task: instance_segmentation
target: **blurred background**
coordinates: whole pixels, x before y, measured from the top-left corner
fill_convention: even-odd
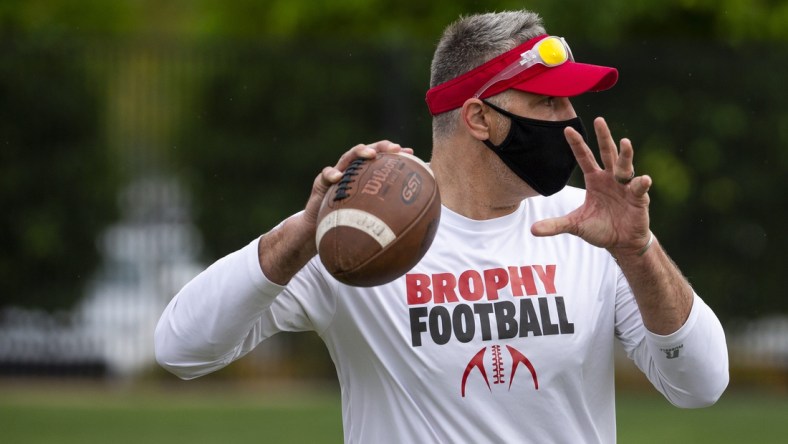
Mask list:
[[[212,433],[255,427],[262,411],[284,429],[278,408],[296,405],[307,416],[326,414],[325,428],[315,432],[330,443],[342,438],[334,367],[316,334],[278,335],[240,361],[200,381],[184,383],[155,366],[152,333],[162,309],[183,284],[216,259],[241,247],[304,205],[314,176],[352,145],[386,138],[413,147],[422,159],[430,158],[431,120],[424,101],[433,49],[444,27],[462,14],[526,7],[541,13],[550,33],[566,37],[578,61],[616,66],[621,80],[613,90],[573,100],[588,125],[596,115],[606,116],[616,138],[629,137],[635,142],[637,171],[652,175],[652,228],[696,289],[715,310],[725,326],[731,357],[731,404],[710,408],[739,418],[753,403],[788,416],[788,312],[785,227],[788,147],[788,2],[776,0],[536,0],[528,1],[414,0],[170,0],[1,0],[0,7],[0,429],[18,431],[12,442],[91,442],[78,422],[109,424],[110,432],[134,442],[163,442],[169,438],[160,429],[64,413],[78,408],[104,413],[107,405],[144,417],[194,431],[193,441],[211,442]],[[623,357],[616,372],[624,406],[635,406],[652,396],[644,377]],[[184,408],[227,406],[230,418],[209,430],[200,416],[173,420]],[[251,435],[248,442],[317,442],[290,429],[281,435]],[[620,441],[640,423],[619,413]],[[747,423],[761,436],[769,428],[763,413]],[[663,401],[647,408],[652,418],[672,409]],[[169,418],[147,408],[148,404],[171,407]],[[727,420],[707,414],[716,428]],[[251,423],[233,423],[246,411]]]

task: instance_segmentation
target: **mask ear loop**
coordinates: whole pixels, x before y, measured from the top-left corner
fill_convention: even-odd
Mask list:
[[[534,119],[518,115],[503,109],[485,99],[481,99],[482,102],[499,113],[511,119],[526,122],[532,125],[537,125],[545,127],[564,127],[569,126],[569,124],[577,119],[579,120],[579,116],[574,118],[560,121],[551,121]],[[583,134],[585,139],[584,132]]]
[[[510,118],[520,117],[501,108],[485,99],[480,99],[483,103],[491,108],[500,114]]]
[[[481,100],[483,103],[500,114],[510,119],[510,129],[507,135],[501,143],[497,145],[493,144],[489,138],[483,141],[482,141],[486,146],[494,151],[500,151],[502,146],[506,146],[509,142],[513,135],[513,131],[511,130],[511,126],[514,125],[514,120],[517,116],[493,104],[486,100],[482,99]]]

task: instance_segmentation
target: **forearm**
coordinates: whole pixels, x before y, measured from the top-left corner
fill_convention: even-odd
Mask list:
[[[694,295],[694,303],[686,323],[677,331],[669,335],[658,335],[646,331],[642,342],[630,355],[652,383],[672,404],[685,408],[705,407],[714,404],[723,393],[729,382],[727,347],[723,329],[718,319],[702,299]]]
[[[657,389],[674,405],[687,408],[708,406],[716,401],[728,385],[728,358],[724,332],[719,321],[710,308],[694,292],[687,281],[656,240],[643,252],[641,248],[613,252],[632,292],[630,301],[637,305],[637,309],[630,309],[631,305],[624,303],[619,310],[620,323],[617,327],[625,338],[625,346],[629,355]],[[631,339],[631,348],[626,346]]]
[[[660,335],[668,335],[677,331],[686,321],[692,308],[694,292],[686,279],[655,238],[649,248],[643,253],[636,250],[611,252],[615,257],[631,288],[640,311],[645,326],[650,332]]]
[[[265,276],[273,282],[282,285],[286,285],[294,275],[306,265],[317,253],[317,248],[315,242],[315,224],[307,217],[304,211],[289,218],[277,227],[261,237],[258,246],[258,256],[261,269]]]

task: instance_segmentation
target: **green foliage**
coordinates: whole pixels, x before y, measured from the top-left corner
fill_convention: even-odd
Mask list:
[[[577,102],[594,102],[595,113],[604,115],[613,126],[614,136],[634,139],[637,172],[650,174],[653,179],[651,213],[654,231],[698,291],[724,318],[754,317],[775,311],[788,312],[788,302],[782,297],[785,280],[781,257],[788,244],[782,233],[786,215],[786,148],[784,103],[788,100],[788,91],[782,86],[788,73],[784,64],[788,51],[781,45],[760,45],[756,48],[671,40],[666,42],[644,41],[638,45],[617,46],[614,51],[597,54],[582,52],[586,60],[608,60],[621,71],[621,80],[612,91],[581,98]]]
[[[235,0],[231,2],[216,0],[119,0],[108,2],[97,0],[76,0],[65,2],[54,0],[5,0],[0,6],[0,30],[55,36],[72,35],[133,37],[140,35],[168,36],[179,39],[247,39],[350,40],[400,41],[404,40],[435,41],[444,26],[464,14],[512,9],[529,8],[542,14],[552,32],[577,39],[612,42],[644,37],[688,37],[734,42],[746,40],[788,40],[788,2],[780,0],[602,0],[591,2],[584,0],[533,0],[526,2],[515,0],[481,1],[477,0]]]
[[[99,260],[95,246],[96,233],[112,216],[115,197],[106,152],[99,144],[98,99],[86,82],[86,73],[72,60],[80,54],[67,47],[43,48],[24,46],[5,46],[0,59],[0,203],[4,211],[0,222],[0,288],[2,292],[2,305],[17,305],[51,309],[68,307],[82,295],[83,286]]]
[[[427,114],[420,94],[402,94],[419,88],[403,73],[412,64],[410,55],[381,51],[363,44],[339,48],[287,45],[265,48],[218,48],[206,54],[207,58],[216,60],[201,92],[200,112],[184,119],[183,138],[176,143],[185,148],[177,151],[174,163],[195,194],[197,220],[206,241],[207,258],[215,258],[250,241],[289,215],[303,208],[317,173],[325,166],[334,164],[341,153],[359,143],[400,136],[402,141],[413,140],[414,126],[428,134]],[[427,139],[418,145],[422,156],[430,154]]]

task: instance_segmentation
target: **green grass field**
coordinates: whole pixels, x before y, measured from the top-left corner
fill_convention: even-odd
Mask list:
[[[28,382],[20,386],[7,383],[0,385],[0,442],[5,444],[68,443],[110,443],[115,444],[136,443],[338,443],[342,441],[340,404],[336,390],[308,390],[285,387],[263,388],[252,386],[204,386],[184,389],[185,385],[166,386],[122,387]],[[619,443],[738,443],[754,441],[763,444],[788,442],[788,396],[731,392],[712,408],[696,410],[678,410],[658,396],[642,393],[623,393],[618,396]]]

